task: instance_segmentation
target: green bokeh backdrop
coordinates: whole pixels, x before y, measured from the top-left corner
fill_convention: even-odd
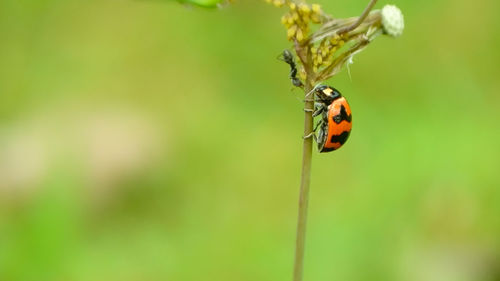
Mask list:
[[[289,45],[279,19],[284,11],[260,1],[239,1],[221,10],[210,10],[157,1],[94,0],[84,1],[43,0],[35,1],[4,0],[0,2],[0,280],[11,281],[188,281],[215,280],[220,281],[291,280],[300,171],[303,116],[300,90],[291,90],[287,65],[275,58]],[[380,37],[354,59],[349,76],[345,70],[329,82],[347,96],[353,111],[354,127],[349,141],[339,152],[314,154],[304,280],[500,281],[500,94],[499,66],[500,58],[500,3],[496,0],[425,0],[421,1],[395,0],[405,15],[406,30],[400,39]],[[324,10],[340,18],[361,13],[367,1],[320,1]],[[387,3],[379,0],[377,9]]]

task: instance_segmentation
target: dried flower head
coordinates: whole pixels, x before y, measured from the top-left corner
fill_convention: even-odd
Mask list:
[[[381,10],[370,11],[377,0],[371,0],[369,4],[361,16],[350,18],[334,18],[324,13],[318,4],[309,5],[303,1],[281,0],[265,0],[279,7],[287,7],[288,11],[281,19],[282,24],[286,27],[288,40],[294,42],[296,54],[302,66],[299,73],[301,77],[310,78],[310,83],[316,83],[327,79],[338,73],[344,64],[352,60],[353,56],[361,51],[374,39],[381,34],[385,34],[395,37],[400,36],[404,28],[404,22],[402,13],[396,6],[387,5]],[[320,24],[316,31],[311,33],[311,24]]]
[[[404,27],[404,20],[403,15],[400,9],[393,5],[385,5],[381,11],[382,21],[382,25],[385,33],[393,37],[397,37],[401,35],[403,31]]]

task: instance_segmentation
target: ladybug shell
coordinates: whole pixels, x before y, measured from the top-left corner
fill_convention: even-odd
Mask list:
[[[320,152],[329,152],[337,149],[341,147],[347,140],[350,134],[352,126],[352,119],[351,110],[349,105],[344,97],[339,98],[334,100],[328,107],[327,120],[324,120],[325,124],[324,129],[325,138],[323,146],[321,148]]]

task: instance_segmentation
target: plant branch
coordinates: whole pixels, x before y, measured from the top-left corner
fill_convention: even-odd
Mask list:
[[[327,22],[308,38],[308,42],[313,43],[323,40],[324,38],[333,36],[337,35],[342,26],[351,25],[359,19],[359,17],[351,17],[353,18],[341,19],[335,19]],[[379,26],[381,23],[381,17],[380,13],[370,13],[356,29],[361,29],[360,31],[354,30],[349,33],[347,37],[351,37],[356,35],[356,33],[363,33],[365,28],[362,27]]]
[[[317,77],[317,81],[324,81],[338,73],[342,67],[351,57],[365,48],[370,42],[367,38],[365,38],[338,57],[334,60],[332,64],[320,72]]]
[[[377,0],[371,0],[370,2],[356,22],[351,25],[341,29],[338,32],[339,35],[353,30],[361,24],[367,16],[372,8],[376,4]]]

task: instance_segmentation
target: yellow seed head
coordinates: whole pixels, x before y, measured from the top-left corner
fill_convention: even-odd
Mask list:
[[[302,16],[302,21],[305,22],[303,23],[307,25],[308,24],[310,20],[310,16],[307,14]]]
[[[297,25],[292,25],[287,31],[287,36],[289,39],[293,38],[293,37],[296,33],[297,29]]]
[[[284,3],[283,1],[279,0],[274,0],[273,3],[274,6],[278,7],[282,7]]]
[[[307,4],[302,3],[300,4],[299,5],[299,9],[302,13],[306,14],[310,13],[311,9],[310,8]]]
[[[321,55],[324,57],[326,57],[328,53],[328,48],[322,48],[321,51]]]
[[[300,69],[299,76],[302,80],[306,80],[307,76],[303,67]]]
[[[321,8],[319,4],[312,4],[312,8],[311,6],[313,13],[317,14],[320,14],[321,12]]]
[[[298,29],[296,33],[296,37],[299,42],[303,40],[304,39],[304,35],[302,29]]]
[[[297,7],[295,3],[291,2],[289,5],[289,7],[292,11],[296,9],[296,7]]]
[[[316,23],[321,23],[321,19],[319,15],[317,14],[312,14],[311,17],[312,22],[318,24]]]
[[[286,16],[285,15],[281,17],[281,22],[284,26],[285,25],[288,23],[288,20]]]

